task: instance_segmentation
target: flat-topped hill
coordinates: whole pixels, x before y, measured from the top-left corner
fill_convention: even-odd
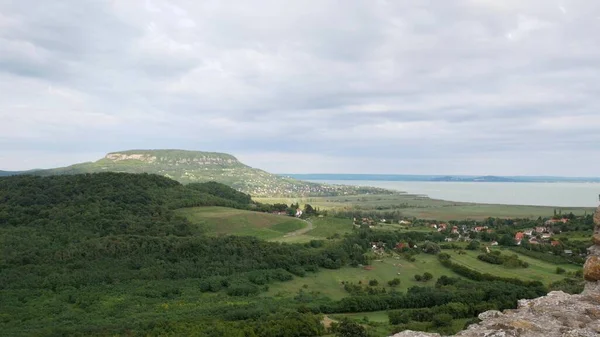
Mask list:
[[[256,196],[324,196],[369,193],[387,193],[383,189],[346,186],[333,186],[307,182],[291,178],[271,174],[262,170],[253,168],[242,163],[232,155],[223,153],[177,150],[131,150],[109,153],[103,158],[97,161],[77,164],[66,167],[37,171],[36,174],[43,175],[72,174],[102,172],[152,173],[168,177],[183,183],[215,181],[228,185],[240,191]]]

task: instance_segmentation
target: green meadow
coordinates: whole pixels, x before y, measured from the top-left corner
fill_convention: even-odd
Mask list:
[[[221,207],[195,207],[176,210],[176,213],[185,217],[197,227],[198,232],[203,232],[210,235],[227,235],[254,236],[261,239],[270,240],[281,238],[287,234],[305,228],[307,223],[298,219],[283,215],[278,215]]]
[[[528,263],[530,267],[524,268],[508,268],[501,265],[494,265],[477,259],[478,255],[483,254],[479,251],[464,251],[466,254],[459,254],[448,250],[444,250],[445,253],[449,253],[453,262],[463,265],[482,273],[487,273],[498,276],[512,278],[517,278],[529,281],[540,281],[547,285],[552,282],[558,281],[564,279],[564,275],[556,274],[556,268],[561,267],[569,272],[574,272],[582,268],[576,265],[566,264],[559,265],[549,263],[533,258],[528,257],[510,250],[504,249],[493,249],[500,250],[502,254],[517,255],[522,260]]]
[[[433,285],[438,277],[445,275],[457,277],[455,273],[441,266],[436,257],[432,255],[421,254],[416,257],[416,262],[410,262],[399,257],[387,257],[372,261],[370,268],[358,267],[346,267],[336,270],[322,270],[314,274],[308,274],[304,277],[297,277],[288,282],[271,284],[268,292],[262,295],[269,297],[294,297],[300,290],[319,292],[323,295],[335,299],[340,299],[349,295],[344,289],[343,281],[356,284],[360,282],[366,286],[370,280],[377,280],[380,286],[384,287],[388,290],[406,291],[410,287],[418,285],[424,286]],[[429,271],[433,276],[433,280],[426,282],[417,282],[414,278],[414,274],[422,274]],[[401,282],[399,286],[391,287],[386,283],[395,278],[399,278]]]

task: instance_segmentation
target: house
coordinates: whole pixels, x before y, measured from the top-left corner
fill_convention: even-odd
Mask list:
[[[551,237],[553,235],[549,233],[544,233],[546,234],[542,234],[542,237],[543,239],[547,239]]]
[[[559,223],[563,223],[563,224],[568,222],[569,220],[570,219],[563,218],[561,219],[551,219],[546,221],[545,224],[547,226]]]
[[[303,213],[302,210],[298,209],[297,210],[295,216],[297,217],[301,217]]]
[[[453,226],[452,229],[452,233],[456,234],[460,233],[458,232],[458,228],[457,226]]]
[[[400,219],[399,224],[404,224],[408,225],[412,223],[410,222],[411,221],[401,220]]]
[[[438,228],[438,232],[443,231],[447,229],[447,224],[443,223],[442,223],[440,224],[439,224],[437,228]]]
[[[498,242],[496,241],[492,241],[490,245],[493,246],[498,246]]]
[[[437,225],[435,224],[431,224],[430,227],[434,229],[437,229]]]
[[[534,230],[532,229],[524,229],[523,231],[525,235],[530,236],[532,236]]]
[[[529,243],[532,244],[539,244],[539,243],[536,237],[532,237],[529,239]]]
[[[524,233],[522,232],[517,232],[515,235],[515,240],[518,246],[519,245],[520,245],[522,240],[524,237]]]
[[[544,227],[540,226],[536,227],[535,228],[535,232],[538,233],[543,233],[547,231],[548,230]]]
[[[572,255],[573,254],[572,250],[564,250],[564,253],[567,255]]]
[[[559,246],[560,244],[560,242],[555,240],[553,241],[551,241],[551,245],[554,247]]]
[[[396,249],[401,250],[407,247],[408,246],[404,243],[400,242],[401,243],[397,243],[395,247]]]

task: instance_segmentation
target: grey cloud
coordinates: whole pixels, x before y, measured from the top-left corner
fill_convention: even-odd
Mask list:
[[[552,2],[541,0],[522,1],[464,0],[423,2],[393,1],[235,1],[231,2],[172,0],[98,1],[84,2],[72,0],[39,4],[31,1],[0,3],[0,152],[12,154],[3,156],[1,169],[19,169],[31,165],[26,153],[57,152],[65,159],[70,148],[79,158],[86,150],[93,154],[135,147],[175,147],[232,152],[273,171],[289,171],[290,165],[280,160],[272,165],[267,162],[273,152],[281,158],[304,157],[310,162],[296,162],[296,173],[350,168],[353,172],[422,172],[429,165],[478,174],[520,170],[530,172],[542,167],[547,175],[556,172],[574,175],[594,174],[592,169],[580,165],[565,169],[553,165],[556,156],[568,157],[579,163],[598,151],[600,121],[597,116],[600,69],[600,4],[583,0]],[[347,165],[352,159],[381,162],[382,168],[365,165]]]

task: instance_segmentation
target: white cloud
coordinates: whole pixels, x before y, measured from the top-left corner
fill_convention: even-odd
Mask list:
[[[531,1],[452,0],[429,5],[419,2],[371,1],[273,1],[228,1],[141,0],[88,3],[75,0],[32,5],[25,1],[0,3],[0,151],[3,155],[0,169],[58,165],[52,154],[67,164],[75,158],[67,153],[100,153],[129,148],[181,148],[238,153],[251,164],[280,172],[418,172],[451,173],[546,174],[597,175],[599,134],[597,117],[600,68],[600,3],[583,0],[565,2]],[[556,167],[555,157],[570,158],[585,165]]]

